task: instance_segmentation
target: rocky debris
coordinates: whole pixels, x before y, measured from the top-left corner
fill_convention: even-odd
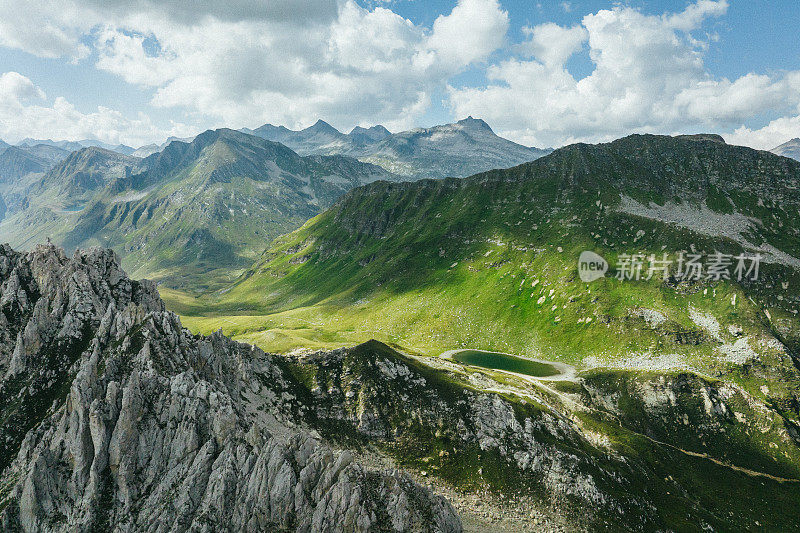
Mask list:
[[[632,315],[640,317],[644,319],[646,323],[652,327],[657,327],[663,325],[667,320],[666,316],[662,313],[658,311],[646,308],[637,308],[633,310]]]
[[[539,487],[551,498],[573,497],[587,508],[599,506],[614,509],[616,505],[599,487],[595,476],[603,477],[604,473],[595,468],[590,447],[567,418],[560,413],[510,401],[495,393],[481,392],[451,383],[378,342],[372,341],[355,348],[313,353],[294,358],[302,368],[299,373],[313,373],[313,378],[306,384],[313,417],[317,425],[337,428],[337,432],[353,432],[372,442],[381,442],[400,455],[408,453],[417,461],[429,453],[427,461],[446,470],[448,462],[457,462],[472,453],[489,457],[497,454],[505,465],[500,471],[488,472],[494,465],[475,464],[480,476],[508,476]],[[437,443],[433,449],[419,450],[420,443]],[[558,441],[558,446],[546,444]]]
[[[731,343],[726,343],[718,347],[718,350],[731,362],[738,365],[742,365],[759,358],[759,354],[752,349],[748,341],[748,337],[742,337]]]
[[[698,310],[694,306],[689,306],[689,315],[692,321],[710,335],[714,339],[718,341],[722,341],[720,322],[714,316],[708,313],[704,313]]]
[[[461,522],[450,504],[399,471],[380,471],[361,466],[347,450],[336,450],[293,422],[301,417],[303,408],[295,399],[293,382],[267,354],[217,334],[207,337],[190,335],[174,314],[165,311],[153,284],[130,281],[119,268],[114,252],[94,249],[67,258],[61,250],[49,244],[24,255],[0,247],[0,334],[5,341],[0,363],[4,461],[0,489],[0,528],[4,531],[293,531],[316,532],[394,531],[460,532]],[[13,433],[9,419],[25,425],[25,433]]]
[[[800,457],[798,442],[788,430],[783,417],[737,385],[699,376],[690,372],[674,372],[659,375],[647,374],[636,375],[632,373],[624,376],[610,371],[600,370],[585,376],[583,382],[583,404],[597,408],[609,413],[624,426],[652,439],[699,454],[710,454],[719,460],[728,461],[739,466],[795,477],[795,467],[790,464],[779,466],[784,457]],[[773,444],[759,451],[736,449],[737,432],[757,431]],[[769,457],[765,465],[759,463],[759,453]]]

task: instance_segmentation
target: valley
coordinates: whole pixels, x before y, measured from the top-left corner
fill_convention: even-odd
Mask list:
[[[800,39],[800,3],[720,0],[643,1],[397,0],[67,1],[0,1],[0,533],[800,533]]]
[[[777,511],[771,518],[786,517],[799,480],[800,388],[798,300],[800,227],[797,222],[800,163],[766,153],[728,145],[714,137],[631,136],[608,144],[568,146],[529,164],[463,179],[374,184],[351,191],[329,209],[294,232],[278,238],[250,270],[226,290],[196,298],[164,288],[160,293],[191,330],[206,334],[221,330],[233,338],[286,354],[290,360],[314,361],[317,352],[379,340],[432,371],[445,374],[483,393],[539,405],[563,418],[591,446],[642,465],[648,482],[667,483],[658,497],[648,489],[644,496],[669,527],[702,522],[712,529],[742,528],[741,519],[754,520],[744,529],[762,527],[769,518],[756,512],[758,498]],[[762,254],[758,279],[727,277],[683,280],[674,262],[648,276],[628,277],[619,265],[626,255],[659,256],[685,250]],[[578,256],[591,249],[614,265],[605,276],[586,284],[578,277]],[[569,380],[531,377],[505,355],[486,361],[488,351],[523,356],[531,373],[547,373],[555,364],[568,371]],[[740,500],[748,508],[718,508],[718,492],[747,487],[747,495],[723,498],[726,506]],[[485,480],[494,492],[509,495],[500,478]],[[459,363],[456,355],[478,349],[466,363]],[[437,476],[453,482],[452,474],[443,465]],[[680,214],[705,212],[701,219]],[[679,502],[685,494],[693,503]]]
[[[77,383],[76,364],[103,377],[108,396],[116,379],[134,386],[124,361],[160,369],[157,380],[184,380],[167,369],[184,367],[168,355],[172,343],[197,358],[193,342],[224,343],[209,353],[251,350],[247,369],[217,394],[243,386],[244,400],[226,400],[241,417],[241,437],[255,456],[266,454],[243,428],[252,423],[293,439],[300,432],[336,449],[346,449],[364,472],[399,469],[423,490],[446,494],[460,520],[457,527],[445,507],[440,517],[456,531],[571,531],[681,529],[790,529],[799,519],[795,502],[800,495],[800,325],[798,321],[800,234],[798,223],[800,163],[771,154],[729,145],[712,136],[632,136],[599,145],[571,145],[524,165],[467,177],[409,181],[379,179],[382,171],[355,160],[298,155],[287,148],[240,132],[209,132],[144,160],[89,149],[76,152],[38,182],[43,204],[61,198],[62,214],[78,221],[62,242],[102,237],[110,244],[123,235],[101,228],[132,227],[121,242],[154,226],[160,212],[173,217],[143,243],[164,242],[163,251],[173,248],[200,219],[173,203],[193,192],[221,191],[227,205],[238,196],[244,210],[260,183],[276,179],[282,201],[298,193],[289,186],[307,168],[317,203],[281,235],[223,277],[189,260],[162,264],[182,265],[179,279],[163,275],[147,294],[147,313],[132,310],[116,328],[118,341],[99,340],[107,370],[86,353],[59,364],[58,383]],[[7,318],[37,320],[24,302],[34,297],[46,264],[70,271],[115,260],[77,254],[72,261],[51,244],[26,255],[4,252],[14,266],[3,284],[31,284]],[[673,257],[694,250],[728,254],[730,275],[688,279],[674,260],[638,275],[624,268],[626,257]],[[36,380],[18,390],[6,384],[20,402],[0,405],[8,421],[26,414],[36,427],[69,407],[56,401],[55,411],[38,409]],[[312,176],[324,167],[352,175],[366,169],[374,172],[336,191]],[[593,281],[582,281],[577,260],[586,249],[608,263],[608,271]],[[34,466],[16,461],[12,475],[59,485],[59,477],[43,479]],[[15,488],[4,519],[36,518],[18,504],[25,495]],[[141,520],[149,510],[111,506],[110,516]],[[94,266],[89,279],[117,279],[116,266]],[[759,258],[757,278],[753,266],[736,275],[735,256]],[[119,264],[152,272],[153,262],[138,263],[130,249]],[[8,353],[6,367],[18,372],[33,361]],[[105,332],[102,303],[87,322]],[[248,234],[233,216],[228,236]],[[159,498],[152,503],[171,517],[176,511]],[[432,502],[403,480],[405,493]],[[230,380],[229,369],[201,379]],[[34,348],[24,338],[13,354]],[[137,328],[149,330],[146,351]],[[145,487],[150,481],[132,478],[126,482]],[[71,515],[70,521],[95,520],[91,516]],[[70,172],[76,158],[86,171]],[[8,446],[21,447],[21,433]]]

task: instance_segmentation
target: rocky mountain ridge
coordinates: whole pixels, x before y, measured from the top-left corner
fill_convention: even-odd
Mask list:
[[[50,195],[52,200],[61,202],[64,207],[71,210],[82,207],[92,196],[112,182],[129,176],[141,168],[141,159],[124,155],[111,150],[92,146],[73,152],[46,173],[31,189],[30,194],[39,196]]]
[[[800,138],[794,138],[770,150],[771,152],[782,156],[789,157],[796,160],[800,160]]]
[[[47,244],[23,255],[4,246],[0,252],[0,333],[4,338],[0,360],[0,410],[3,414],[0,498],[0,522],[4,531],[246,531],[403,531],[460,532],[462,525],[449,504],[398,472],[376,471],[359,465],[348,451],[335,450],[296,424],[303,406],[291,395],[292,380],[268,354],[218,335],[207,338],[191,335],[173,314],[165,311],[152,282],[133,282],[123,274],[112,251],[95,249],[66,256],[62,250]]]
[[[228,129],[206,131],[188,143],[176,139],[159,152],[142,159],[95,147],[79,149],[48,172],[36,174],[22,191],[16,190],[0,229],[0,237],[18,247],[29,247],[48,238],[71,249],[99,243],[114,247],[120,252],[127,267],[141,275],[157,273],[185,286],[196,280],[195,289],[229,275],[251,262],[269,240],[304,223],[352,187],[382,179],[398,179],[381,168],[346,156],[300,156],[285,146]],[[187,279],[187,270],[176,273],[178,267],[188,267],[193,280]]]
[[[254,130],[245,131],[286,145],[303,155],[318,154],[345,154],[378,165],[407,179],[415,180],[425,178],[462,177],[494,168],[507,168],[546,155],[550,150],[525,147],[497,136],[483,120],[469,117],[455,123],[394,133],[379,125],[368,128],[355,128],[348,134],[343,134],[322,120],[303,130],[295,131],[283,127],[266,124]]]

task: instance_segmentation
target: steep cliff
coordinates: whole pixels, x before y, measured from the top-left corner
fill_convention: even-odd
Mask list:
[[[299,423],[306,408],[293,394],[296,384],[269,355],[216,334],[208,337],[190,335],[174,314],[165,311],[153,284],[128,280],[112,251],[94,249],[68,257],[58,248],[48,244],[23,255],[3,246],[0,250],[0,406],[2,441],[0,496],[0,522],[4,531],[425,531],[460,532],[460,522],[450,504],[400,473],[366,468],[354,460],[352,453],[326,445],[312,428]]]

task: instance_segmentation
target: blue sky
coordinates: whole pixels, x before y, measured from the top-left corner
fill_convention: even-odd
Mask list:
[[[30,2],[0,0],[4,20],[0,20],[0,138],[15,142],[24,137],[69,139],[92,138],[135,145],[162,141],[169,135],[187,136],[212,127],[254,127],[266,122],[301,128],[321,117],[343,130],[382,122],[394,130],[454,121],[468,114],[486,119],[497,132],[524,144],[554,146],[576,141],[603,141],[632,132],[676,133],[706,131],[721,132],[729,141],[766,149],[800,134],[800,45],[795,35],[800,23],[800,9],[794,1],[757,2],[736,0],[592,1],[546,2],[519,0],[440,0],[412,1],[298,0],[195,2],[190,12],[182,2],[73,0]]]

